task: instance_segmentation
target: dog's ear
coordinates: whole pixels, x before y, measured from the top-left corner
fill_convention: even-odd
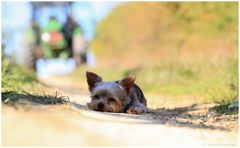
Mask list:
[[[92,72],[88,72],[87,70],[86,75],[88,85],[89,91],[92,91],[95,86],[96,83],[98,82],[102,82],[102,78],[96,74]]]
[[[134,84],[135,78],[135,76],[129,76],[123,79],[118,82],[120,85],[124,87],[128,95],[130,93]]]

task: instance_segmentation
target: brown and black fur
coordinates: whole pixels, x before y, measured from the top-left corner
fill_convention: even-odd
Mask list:
[[[91,93],[91,98],[92,98],[91,102],[87,104],[89,108],[96,111],[111,112],[123,112],[133,114],[139,114],[143,113],[147,111],[147,102],[145,97],[143,93],[139,87],[134,83],[135,79],[135,77],[131,76],[129,76],[121,80],[113,82],[102,81],[102,78],[96,74],[91,72],[86,72],[86,75],[90,93]]]

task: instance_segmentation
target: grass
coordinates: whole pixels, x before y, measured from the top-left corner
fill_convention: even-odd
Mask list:
[[[45,95],[40,94],[32,93],[21,91],[20,92],[14,91],[4,91],[6,92],[2,92],[2,100],[5,104],[10,105],[20,104],[28,102],[33,103],[48,105],[63,104],[69,102],[69,98],[65,96],[61,96],[57,91],[55,94],[56,95],[48,95],[43,92],[44,94]]]
[[[220,104],[222,105],[217,105],[211,108],[210,107],[210,111],[212,111],[218,114],[234,114],[238,113],[238,107],[230,108],[228,107],[232,104]]]
[[[12,60],[8,57],[4,57],[3,55],[2,60],[2,91],[8,90],[10,89],[14,89],[16,90],[22,88],[23,85],[26,85],[30,83],[35,83],[37,82],[36,77],[34,73],[23,66],[19,65],[13,60]]]
[[[56,93],[52,95],[46,94],[42,89],[41,93],[31,90],[31,88],[36,88],[39,84],[33,71],[29,70],[23,66],[18,64],[7,57],[2,57],[2,91],[1,89],[2,97],[2,102],[8,105],[14,105],[25,104],[26,102],[30,103],[47,104],[49,105],[64,104],[69,102],[69,98],[65,96],[63,96],[57,92],[54,92]]]

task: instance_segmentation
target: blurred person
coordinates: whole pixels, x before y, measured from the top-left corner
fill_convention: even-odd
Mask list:
[[[70,56],[72,56],[76,62],[78,66],[80,64],[86,63],[86,58],[87,42],[84,36],[82,28],[71,16],[68,16],[67,18],[67,22],[64,24],[63,31],[65,38],[66,39],[68,48],[72,51]]]
[[[70,15],[69,17],[68,15],[67,19],[66,24],[65,22],[62,32],[63,30],[64,36],[65,38],[68,46],[71,51],[72,49],[73,32],[74,28],[78,25],[77,24]],[[72,56],[72,55],[73,54],[69,55]]]
[[[47,24],[43,29],[42,40],[43,41],[42,43],[44,50],[44,57],[47,58],[56,58],[60,57],[65,58],[69,57],[70,52],[69,51],[67,48],[67,43],[62,32],[62,29],[63,27],[53,15],[49,20]]]
[[[73,39],[73,54],[74,54],[73,56],[75,60],[78,65],[81,64],[83,64],[87,62],[87,56],[86,56],[88,48],[88,44],[87,40],[86,40],[81,27],[79,24],[75,29],[73,33],[74,38]]]

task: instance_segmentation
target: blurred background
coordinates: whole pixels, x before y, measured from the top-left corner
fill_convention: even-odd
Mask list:
[[[117,3],[80,2],[3,2],[2,17],[2,44],[4,48],[4,54],[14,57],[17,62],[23,64],[32,69],[36,70],[41,77],[45,73],[53,73],[52,71],[56,71],[56,73],[61,73],[61,69],[57,69],[49,72],[47,68],[43,69],[44,61],[39,59],[52,59],[51,62],[55,63],[59,63],[61,68],[61,61],[53,59],[60,58],[66,59],[73,58],[73,61],[67,61],[70,65],[70,69],[66,69],[62,68],[62,72],[68,73],[66,72],[71,71],[76,65],[83,64],[94,65],[95,61],[89,45],[95,35],[95,29],[98,22],[109,13]],[[22,14],[19,16],[19,11]]]
[[[87,89],[85,75],[86,70],[97,73],[107,80],[115,80],[131,74],[136,75],[137,79],[136,81],[147,95],[188,96],[202,97],[206,101],[228,104],[238,98],[238,2],[183,2],[2,2],[2,67],[3,71],[2,80],[3,86],[9,86],[16,76],[23,68],[18,69],[13,67],[25,66],[32,71],[23,74],[28,75],[32,73],[38,77],[47,77],[51,75],[60,74],[66,75],[67,81],[81,85],[83,89]],[[18,84],[13,81],[12,86]],[[16,75],[11,78],[11,74]]]

